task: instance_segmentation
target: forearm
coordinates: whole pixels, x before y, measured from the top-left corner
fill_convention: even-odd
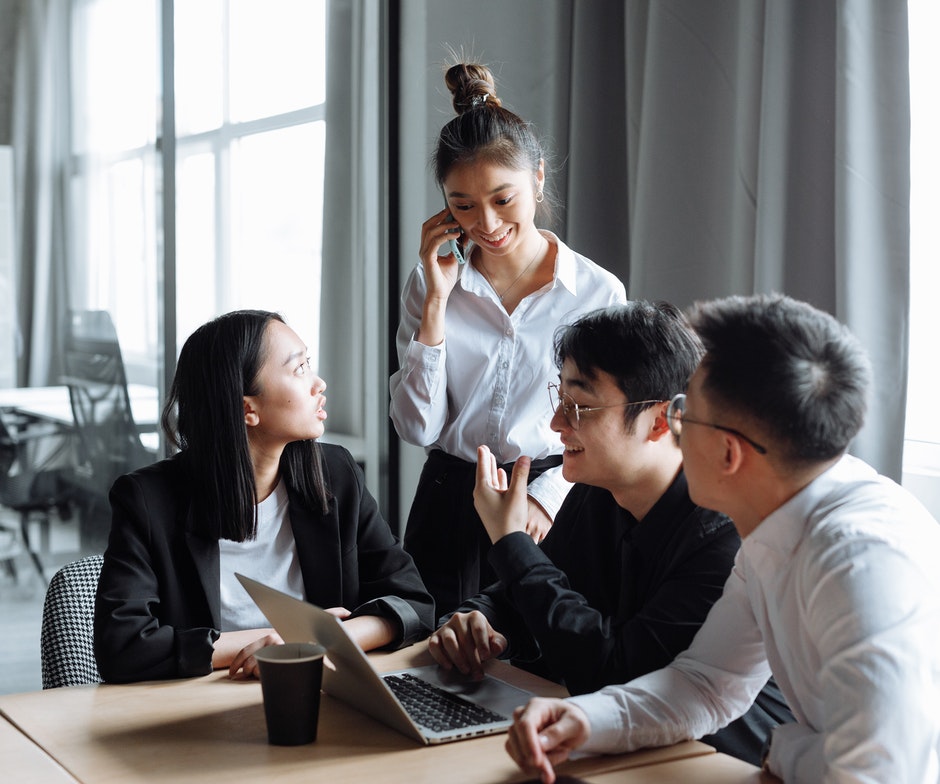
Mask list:
[[[540,656],[547,671],[555,680],[564,681],[572,692],[585,691],[582,685],[589,678],[593,689],[610,681],[604,679],[612,649],[609,619],[590,606],[584,596],[570,588],[567,577],[529,537],[518,532],[501,540],[491,550],[489,560],[500,580],[498,598],[504,599],[505,607],[497,604],[487,609],[491,615],[502,608],[501,616],[492,625],[510,639],[512,657],[522,656],[531,659]],[[477,603],[475,599],[465,603],[466,608]]]
[[[428,348],[415,340],[409,342],[401,357],[401,367],[390,379],[390,396],[389,415],[400,437],[409,443],[421,446],[428,446],[434,443],[444,426],[447,415],[447,399],[446,350],[443,344]]]
[[[437,346],[445,340],[445,319],[447,300],[429,296],[425,300],[422,310],[422,316],[416,332],[416,340],[423,345],[431,347]]]
[[[356,642],[362,650],[367,651],[384,647],[392,643],[398,635],[398,631],[394,623],[388,619],[379,616],[369,615],[362,615],[343,621],[344,629]]]
[[[277,633],[271,628],[251,629],[225,632],[221,633],[213,646],[212,661],[212,669],[228,668],[237,654],[248,645],[260,639]]]

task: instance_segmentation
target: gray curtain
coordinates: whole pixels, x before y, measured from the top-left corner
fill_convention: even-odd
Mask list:
[[[386,513],[387,461],[387,313],[381,282],[388,279],[386,228],[383,221],[385,179],[383,154],[385,94],[382,64],[385,3],[357,0],[329,0],[326,120],[326,155],[324,197],[320,332],[319,336],[320,374],[328,383],[329,423],[325,440],[342,442],[365,467],[367,483]]]
[[[17,371],[18,383],[29,385],[56,383],[60,370],[58,357],[60,314],[66,311],[68,301],[66,280],[68,239],[67,197],[70,151],[70,4],[54,0],[33,0],[21,5],[18,22],[12,137],[15,163],[15,257],[20,276],[17,282],[16,305],[19,331],[22,341]]]
[[[571,7],[572,65],[566,234],[569,243],[621,276],[632,298],[667,299],[685,307],[696,299],[778,290],[823,308],[848,324],[867,348],[875,368],[875,388],[867,425],[851,449],[886,475],[900,480],[906,394],[909,263],[909,97],[907,77],[907,8],[905,0],[712,0],[629,0],[625,2],[580,2]],[[610,93],[622,84],[622,99]]]

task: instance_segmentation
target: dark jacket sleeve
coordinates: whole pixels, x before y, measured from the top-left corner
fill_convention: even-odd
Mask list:
[[[583,526],[596,522],[582,518],[580,533],[573,527],[551,532],[540,549],[524,532],[505,537],[490,551],[490,560],[508,597],[538,648],[541,659],[534,669],[555,680],[564,682],[572,695],[592,691],[610,683],[622,683],[668,664],[691,640],[722,591],[740,542],[731,524],[702,528],[695,519],[688,521],[687,532],[655,563],[651,574],[641,581],[634,610],[625,614],[612,609],[624,585],[609,585],[612,594],[604,612],[571,583],[564,567],[570,565],[572,574],[583,574],[599,561],[610,560],[612,554],[588,550],[594,540],[583,536]],[[636,580],[637,576],[629,567],[619,580]]]
[[[185,538],[174,531],[176,494],[162,479],[165,463],[118,478],[111,490],[112,527],[96,594],[94,625],[95,656],[100,674],[107,682],[124,682],[203,675],[211,672],[213,647],[218,634]],[[218,543],[201,543],[208,549]]]
[[[519,665],[539,657],[538,645],[531,636],[524,620],[508,598],[506,587],[503,582],[498,580],[475,595],[464,600],[456,610],[441,617],[438,622],[438,626],[442,625],[458,612],[463,613],[477,611],[484,615],[491,626],[508,640],[508,648],[500,658],[509,658]]]
[[[427,591],[410,555],[406,553],[379,511],[376,502],[365,486],[362,472],[348,451],[338,446],[323,444],[323,451],[330,489],[334,495],[330,513],[336,516],[340,535],[343,594],[339,603],[349,608],[354,616],[377,615],[394,622],[400,633],[389,647],[400,647],[424,638],[434,629],[434,601]],[[307,581],[308,595],[313,603],[318,603],[311,592],[311,581]]]

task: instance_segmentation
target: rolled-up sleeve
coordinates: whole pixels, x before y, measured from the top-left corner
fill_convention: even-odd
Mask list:
[[[561,465],[547,470],[528,484],[527,494],[539,503],[553,521],[573,485],[564,479]]]

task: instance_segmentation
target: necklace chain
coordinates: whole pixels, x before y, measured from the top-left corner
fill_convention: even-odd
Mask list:
[[[481,260],[480,263],[480,269],[490,286],[497,295],[500,302],[502,303],[505,297],[509,292],[521,279],[530,269],[542,253],[542,244],[540,242],[535,254],[529,263],[522,271],[509,285],[501,294],[497,291]]]

